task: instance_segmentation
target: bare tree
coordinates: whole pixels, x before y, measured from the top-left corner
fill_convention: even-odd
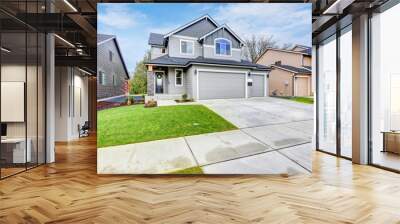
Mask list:
[[[281,48],[281,49],[285,50],[289,50],[293,48],[293,44],[291,43],[284,43]]]
[[[248,50],[246,51],[245,52],[245,57],[249,59],[250,59],[254,64],[257,59],[260,56],[265,52],[267,48],[277,48],[277,42],[272,35],[268,36],[268,35],[256,37],[254,34],[250,39],[246,39],[245,42]]]

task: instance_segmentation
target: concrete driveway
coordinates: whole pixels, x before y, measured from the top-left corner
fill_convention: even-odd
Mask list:
[[[208,107],[241,129],[245,128],[263,126],[275,124],[288,123],[298,121],[302,121],[313,120],[313,105],[299,103],[288,100],[269,97],[259,97],[261,98],[238,99],[205,100],[200,101],[198,102]]]
[[[134,174],[141,173],[167,173],[200,165],[205,173],[212,174],[288,174],[307,173],[311,171],[311,161],[313,126],[313,105],[304,104],[282,99],[265,97],[261,98],[214,100],[207,100],[196,102],[206,106],[238,127],[240,130],[213,133],[147,142],[106,148],[98,150],[98,173],[130,173]]]

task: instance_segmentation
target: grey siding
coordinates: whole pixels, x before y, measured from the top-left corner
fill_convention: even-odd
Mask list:
[[[185,71],[183,69],[183,81],[182,86],[176,86],[175,83],[175,68],[171,67],[168,69],[167,80],[166,78],[167,90],[168,88],[167,93],[170,94],[182,94],[186,93],[186,86],[187,80]]]
[[[242,55],[241,50],[239,50],[231,49],[231,56],[216,55],[215,52],[215,46],[213,45],[206,45],[208,46],[203,46],[203,54],[205,58],[210,58],[219,59],[230,60],[241,61],[242,57]]]
[[[127,79],[125,69],[124,69],[122,60],[119,54],[113,39],[102,44],[97,47],[97,69],[98,75],[101,70],[105,76],[105,84],[100,84],[100,76],[97,80],[97,98],[100,99],[124,94],[123,87],[125,80]],[[109,54],[110,50],[113,54],[113,59],[114,60],[110,61]],[[116,81],[116,85],[113,85],[113,76]]]
[[[166,53],[162,53],[162,47],[158,47],[152,46],[150,50],[150,59],[154,59],[164,55],[167,54],[167,50]]]
[[[240,43],[234,36],[224,29],[221,29],[217,31],[210,35],[205,38],[204,43],[207,45],[214,45],[214,40],[217,38],[225,38],[231,41],[232,43],[232,48],[240,48]]]
[[[191,58],[195,58],[201,56],[202,56],[202,47],[198,41],[197,40],[189,39],[182,38],[174,36],[170,36],[168,44],[168,52],[170,57],[176,57]],[[180,41],[181,39],[191,41],[195,42],[194,43],[194,53],[193,55],[181,54],[180,51]]]
[[[193,37],[197,37],[198,38],[210,32],[216,28],[216,27],[213,23],[206,19],[204,19],[182,30],[175,34],[178,35]]]

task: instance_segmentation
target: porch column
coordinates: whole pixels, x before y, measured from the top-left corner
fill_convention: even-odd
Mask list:
[[[147,95],[152,96],[154,96],[155,91],[154,87],[155,79],[155,75],[153,71],[147,71]]]

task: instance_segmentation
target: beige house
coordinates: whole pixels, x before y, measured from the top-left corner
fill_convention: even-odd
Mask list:
[[[306,46],[296,45],[290,50],[277,49],[273,48],[268,48],[256,61],[257,64],[271,66],[272,70],[269,75],[269,96],[312,96],[314,91],[312,84],[313,79],[311,69],[311,48]]]

